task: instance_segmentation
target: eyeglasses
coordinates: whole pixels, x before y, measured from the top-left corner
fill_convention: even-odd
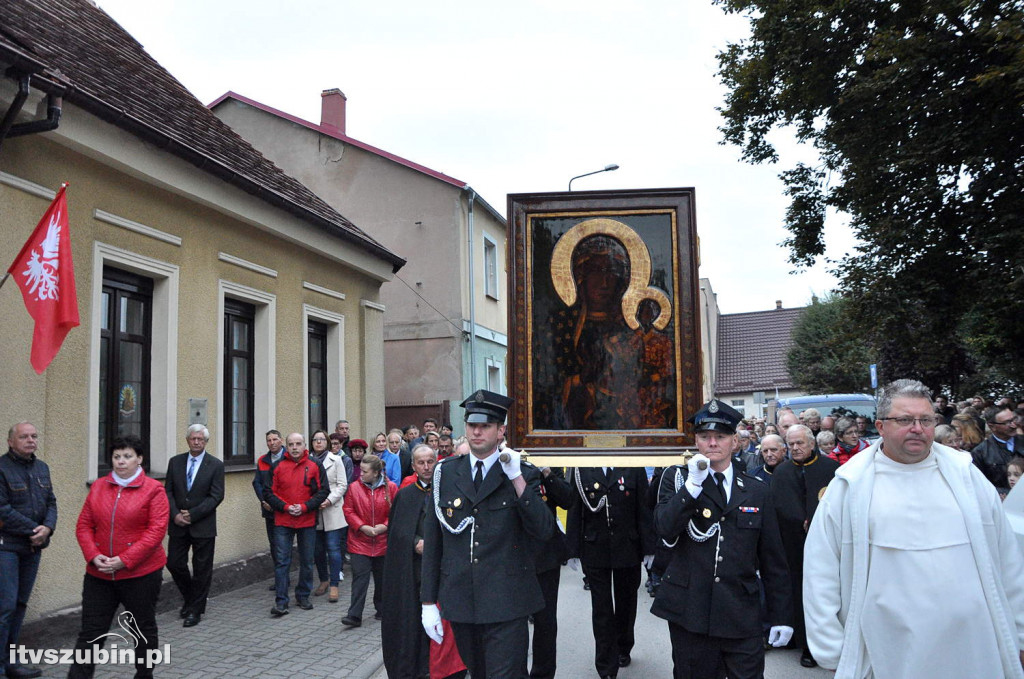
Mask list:
[[[902,428],[911,427],[916,421],[923,428],[931,428],[937,425],[938,421],[937,418],[928,416],[916,418],[905,416],[898,417],[894,417],[878,418],[883,421],[892,421]]]
[[[993,420],[988,423],[995,425],[1002,425],[1006,426],[1015,424],[1015,418],[1004,421],[999,421]]]

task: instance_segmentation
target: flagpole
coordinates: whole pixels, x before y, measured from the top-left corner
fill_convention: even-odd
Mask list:
[[[0,280],[0,288],[2,288],[5,283],[10,276],[10,272],[6,272]]]

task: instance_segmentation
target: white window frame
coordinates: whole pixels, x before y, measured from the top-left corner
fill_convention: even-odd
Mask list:
[[[215,451],[223,441],[223,436],[219,436],[217,432],[224,432],[224,354],[225,350],[224,303],[225,297],[255,305],[254,342],[254,387],[255,391],[252,438],[253,446],[253,465],[231,465],[230,470],[253,468],[262,451],[260,443],[264,440],[264,433],[273,427],[276,419],[276,295],[223,279],[218,279],[217,328],[216,428],[211,434],[211,441],[216,442]]]
[[[327,325],[327,354],[328,368],[327,373],[328,409],[328,424],[342,420],[346,409],[345,392],[345,372],[344,347],[345,315],[305,304],[302,311],[304,384],[303,416],[308,434],[311,437],[313,425],[309,420],[309,358],[307,334],[310,320]]]
[[[498,253],[498,243],[496,239],[492,237],[487,233],[483,231],[483,262],[484,288],[486,296],[496,300],[500,298],[500,277],[498,273],[499,268]]]
[[[175,453],[185,432],[178,432],[177,420],[178,326],[179,266],[96,241],[93,248],[92,292],[90,316],[91,338],[89,373],[87,478],[94,481],[97,477],[98,461],[105,452],[99,450],[99,418],[100,347],[101,343],[103,271],[105,266],[110,266],[143,276],[153,281],[151,324],[150,407],[150,473],[163,474],[166,470],[167,462]]]
[[[504,363],[492,357],[485,357],[485,371],[488,387],[488,389],[506,396],[507,389],[505,379],[505,368]],[[496,370],[498,375],[498,390],[490,389],[491,384],[490,377],[492,370]]]

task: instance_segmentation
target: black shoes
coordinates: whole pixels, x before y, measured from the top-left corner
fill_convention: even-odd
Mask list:
[[[817,666],[817,663],[812,656],[808,650],[803,650],[800,660],[800,666],[807,668],[812,668]]]
[[[184,618],[188,615],[188,611],[186,606],[184,604],[179,610],[179,618]]]
[[[346,616],[341,621],[344,626],[349,627],[357,627],[361,626],[361,619],[353,616]]]
[[[301,598],[297,599],[297,603],[300,608],[304,610],[309,610],[313,609],[313,605],[308,598]]]
[[[183,627],[192,627],[200,623],[201,618],[201,614],[190,613],[185,616],[183,623]]]
[[[619,654],[618,659],[618,663],[619,667],[623,668],[629,666],[631,663],[631,656],[628,654]]]
[[[276,606],[271,610],[271,614],[273,617],[278,618],[288,614],[289,612],[287,605],[282,606]]]

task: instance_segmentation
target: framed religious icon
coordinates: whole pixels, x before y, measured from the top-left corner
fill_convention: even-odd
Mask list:
[[[507,434],[511,444],[534,455],[583,456],[643,456],[677,454],[695,442],[685,418],[701,406],[701,373],[697,261],[693,188],[621,191],[521,194],[509,195],[509,312],[512,409]]]

